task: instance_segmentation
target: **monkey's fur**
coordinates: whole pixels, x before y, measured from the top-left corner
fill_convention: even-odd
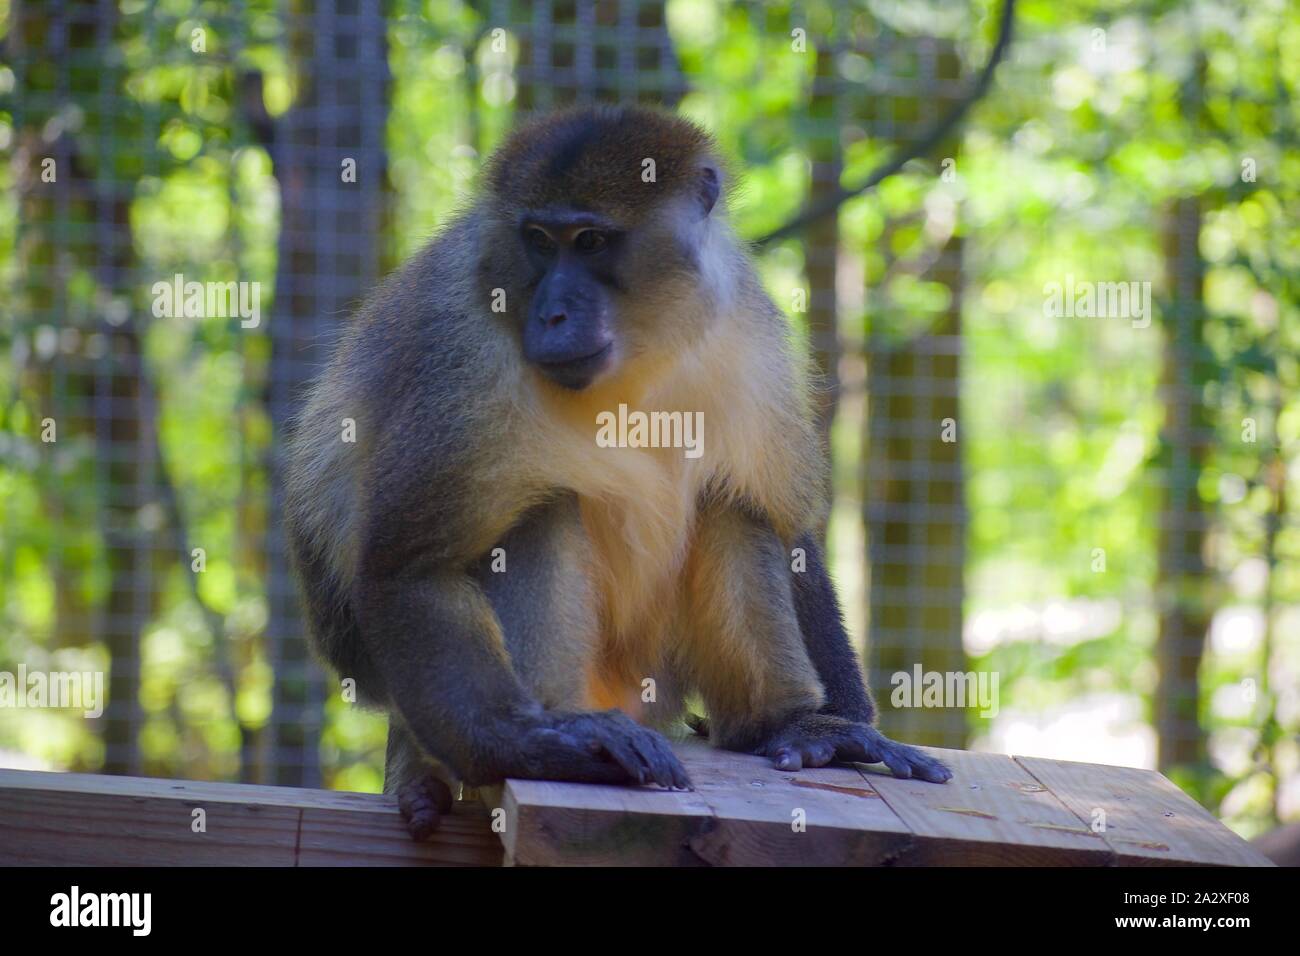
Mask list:
[[[289,450],[287,527],[315,644],[331,664],[392,715],[385,789],[398,794],[413,834],[426,834],[449,804],[438,774],[477,785],[517,777],[689,786],[688,776],[657,731],[682,716],[684,696],[696,692],[707,707],[710,737],[722,747],[766,753],[784,770],[842,760],[883,761],[897,774],[941,782],[951,776],[940,763],[873,730],[874,711],[817,547],[826,460],[813,426],[806,358],[730,229],[720,203],[722,168],[709,136],[682,119],[641,107],[558,113],[517,130],[490,161],[482,193],[443,233],[382,284],[358,313],[301,412]],[[629,410],[703,412],[703,455],[688,459],[681,448],[601,448],[595,441],[597,413]],[[805,550],[807,569],[792,571],[794,548]],[[355,443],[342,440],[345,418],[355,420]]]

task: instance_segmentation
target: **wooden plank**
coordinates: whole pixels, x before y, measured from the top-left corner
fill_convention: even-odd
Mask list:
[[[908,843],[908,830],[851,768],[825,768],[790,774],[775,770],[767,759],[715,750],[700,742],[674,745],[698,789],[689,793],[651,789],[509,780],[505,792],[507,861],[519,865],[826,865],[873,864],[886,861]]]
[[[1109,847],[1044,786],[1007,755],[921,748],[944,762],[952,769],[955,777],[943,786],[891,777],[886,770],[859,768],[862,775],[913,833],[912,845],[896,859],[896,865],[1105,865],[1114,859]]]
[[[0,865],[132,866],[141,865],[293,866],[295,858],[298,811],[291,807],[223,802],[196,802],[166,797],[94,792],[85,788],[65,792],[59,789],[9,788],[0,780]],[[193,833],[191,811],[198,805],[205,809],[207,833]]]
[[[491,830],[487,810],[476,804],[456,803],[450,816],[444,817],[434,836],[428,841],[415,844],[407,831],[398,811],[395,798],[384,797],[367,813],[305,807],[302,814],[297,866],[501,866],[504,856],[501,840]]]
[[[501,862],[502,850],[481,809],[460,805],[431,841],[417,845],[405,832],[393,798],[380,795],[174,780],[0,770],[0,865],[246,865],[277,866],[347,864],[388,865],[489,865]],[[203,808],[207,832],[193,833],[193,809]]]
[[[0,769],[0,790],[34,790],[152,798],[156,797],[194,799],[198,796],[209,802],[253,803],[262,806],[313,807],[366,810],[374,809],[374,801],[378,795],[352,792],[201,781],[91,774],[27,771]]]
[[[691,865],[693,861],[686,844],[710,819],[709,809],[695,794],[654,789],[510,779],[505,784],[501,805],[505,812],[505,829],[502,835],[507,865],[547,866],[578,865],[664,866]]]
[[[1090,825],[1097,809],[1105,811],[1104,839],[1122,865],[1180,865],[1271,866],[1271,862],[1162,775],[1154,771],[1124,767],[1100,767],[1089,764],[1040,758],[1016,757],[1017,763],[1045,786],[1049,787],[1079,819]]]
[[[691,850],[701,861],[713,865],[766,865],[873,866],[889,862],[911,843],[910,829],[880,798],[879,794],[850,767],[815,768],[792,773],[775,770],[767,758],[715,750],[699,744],[689,748],[678,748],[703,801],[709,806],[713,818],[709,826],[691,839]]]
[[[792,774],[776,771],[765,758],[722,752],[697,742],[676,745],[698,788],[692,793],[534,781],[508,781],[500,797],[506,829],[499,840],[490,827],[489,807],[461,802],[431,842],[410,842],[392,798],[379,795],[93,775],[0,771],[0,865],[492,865],[506,859],[520,865],[674,865],[1177,864],[1270,865],[1264,857],[1160,775],[1141,770],[959,751],[930,751],[953,767],[955,778],[944,787],[899,779],[864,767],[823,768]],[[1093,833],[1089,826],[1094,807],[1106,810],[1106,833]],[[191,830],[195,807],[206,812],[206,833]]]

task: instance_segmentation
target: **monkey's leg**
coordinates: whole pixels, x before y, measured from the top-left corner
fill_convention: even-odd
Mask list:
[[[833,584],[824,565],[820,546],[814,534],[805,534],[796,544],[804,551],[805,567],[799,571],[791,571],[793,602],[805,648],[814,665],[825,692],[825,703],[817,713],[872,726],[875,721],[875,708],[850,639],[843,623],[843,618]],[[710,736],[708,719],[691,715],[686,722],[701,736]],[[810,753],[807,765],[822,765],[813,759]]]
[[[838,760],[886,764],[896,775],[943,783],[952,776],[945,766],[918,750],[886,738],[870,724],[875,711],[842,621],[832,586],[814,541],[800,541],[808,556],[808,570],[792,575],[789,558],[776,535],[766,524],[737,512],[712,512],[702,516],[690,566],[692,638],[687,645],[694,675],[709,710],[708,733],[712,740],[729,749],[751,750],[771,757],[778,768],[793,771]]]
[[[946,766],[913,747],[893,741],[874,728],[875,709],[843,620],[834,587],[826,570],[818,542],[811,533],[798,540],[806,555],[806,569],[792,573],[794,603],[804,643],[826,691],[825,705],[815,714],[799,716],[767,741],[764,750],[780,769],[797,770],[804,766],[821,766],[835,759],[885,763],[896,776],[916,778],[938,783],[946,782],[952,775]]]
[[[445,777],[446,771],[428,758],[420,749],[407,729],[395,714],[390,719],[385,765],[384,793],[397,796],[401,814],[412,837],[417,840],[424,840],[437,829],[442,816],[450,812],[453,801],[452,789]]]
[[[713,742],[727,749],[753,751],[798,715],[814,713],[823,705],[823,689],[800,635],[791,589],[789,566],[779,539],[765,522],[734,509],[713,505],[700,511],[685,574],[686,593],[672,656],[684,679],[698,690],[708,711],[708,735]]]

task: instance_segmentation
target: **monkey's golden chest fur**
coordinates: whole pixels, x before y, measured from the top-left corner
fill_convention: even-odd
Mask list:
[[[595,680],[607,688],[594,696],[607,706],[629,706],[628,692],[638,690],[641,678],[656,675],[678,613],[682,593],[681,578],[690,548],[699,498],[713,471],[703,460],[686,459],[681,448],[601,448],[594,442],[595,419],[584,431],[571,429],[551,446],[555,461],[565,461],[564,485],[578,494],[583,525],[591,546],[590,572],[601,605]]]
[[[664,475],[658,480],[637,487],[648,491],[646,497],[599,498],[579,495],[582,521],[592,545],[592,574],[600,600],[600,632],[596,637],[598,649],[588,680],[592,707],[618,706],[637,716],[641,679],[659,676],[675,623],[680,620],[681,580],[694,522],[694,497],[688,481],[673,477],[671,467],[663,467]],[[608,449],[625,454],[629,449]]]
[[[701,563],[692,556],[699,504],[705,493],[751,501],[771,515],[779,533],[802,523],[811,479],[805,434],[798,428],[800,408],[790,407],[789,395],[762,391],[744,373],[757,365],[788,361],[779,344],[745,332],[740,322],[724,323],[669,369],[630,370],[611,381],[579,394],[540,392],[532,452],[547,483],[577,492],[583,524],[591,544],[591,574],[600,598],[600,631],[592,685],[593,705],[631,707],[639,700],[642,679],[660,674],[682,621],[686,621],[687,575]],[[598,415],[623,405],[635,411],[701,414],[700,455],[690,458],[682,447],[601,447],[596,440]]]

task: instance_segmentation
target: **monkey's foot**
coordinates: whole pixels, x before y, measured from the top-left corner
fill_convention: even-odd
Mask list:
[[[400,812],[412,838],[417,841],[424,841],[438,828],[442,816],[450,812],[453,800],[448,784],[433,773],[425,773],[399,788],[397,794]]]
[[[935,783],[946,783],[953,774],[944,764],[913,747],[893,741],[868,724],[855,722],[826,714],[806,714],[794,719],[773,736],[757,752],[771,758],[777,769],[796,772],[805,767],[819,767],[835,761],[870,763],[884,763],[897,778],[914,778]]]

